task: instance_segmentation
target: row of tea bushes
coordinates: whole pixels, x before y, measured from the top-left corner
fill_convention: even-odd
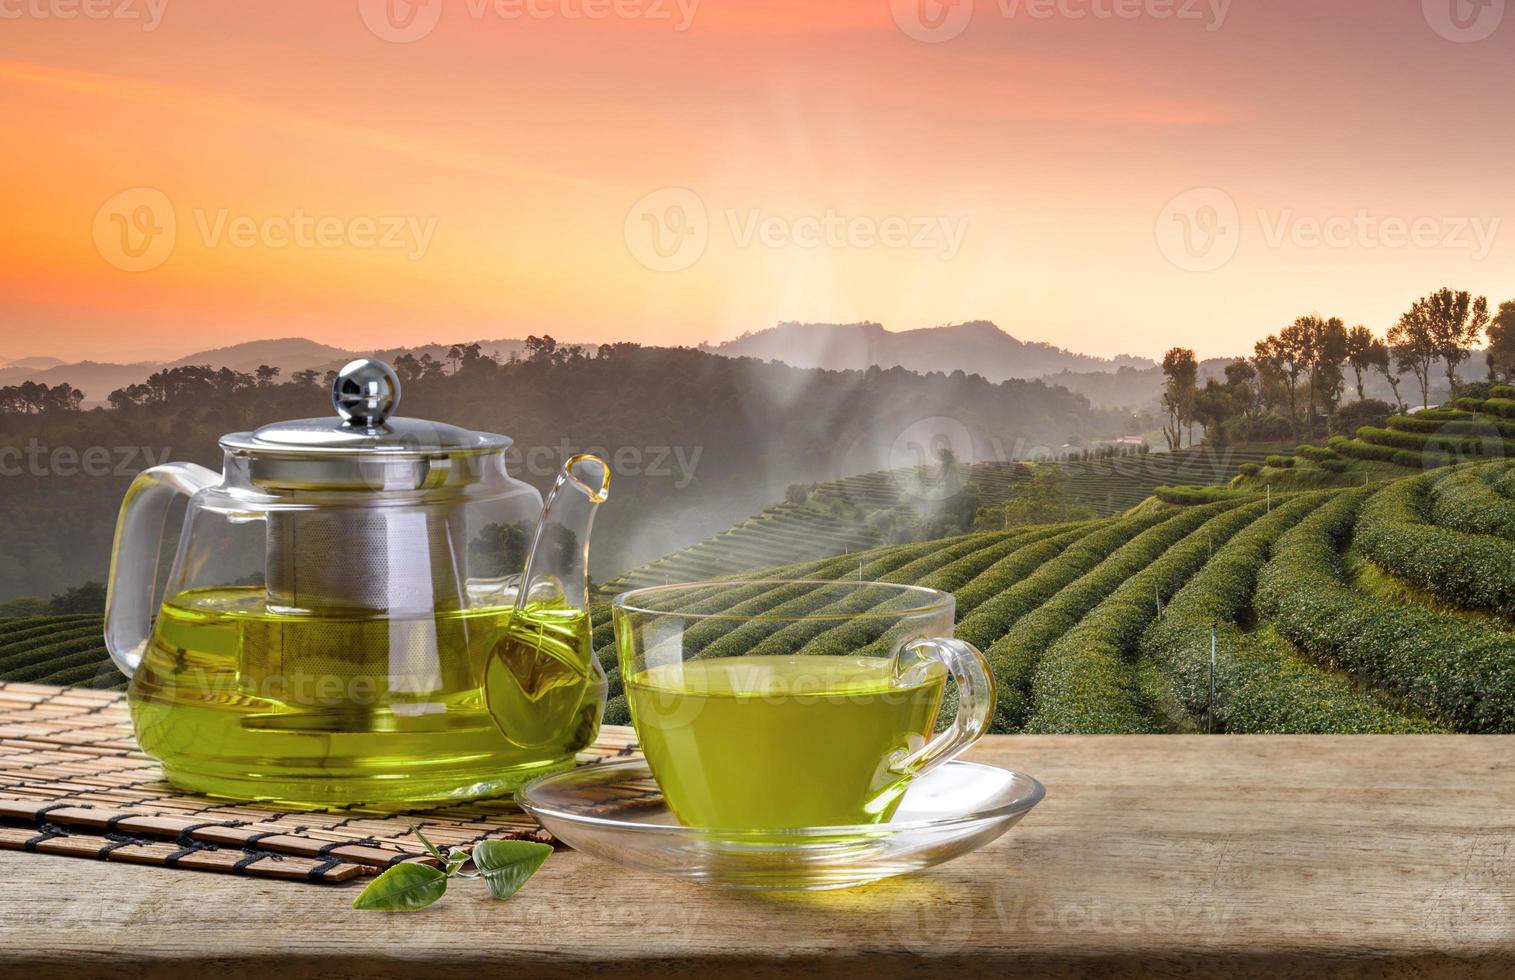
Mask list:
[[[1266,501],[1220,514],[1159,555],[1155,561],[1121,581],[1118,587],[1053,643],[1037,664],[1032,684],[1033,710],[1025,730],[1040,733],[1141,733],[1153,730],[1150,713],[1141,706],[1138,681],[1131,656],[1142,634],[1155,615],[1158,601],[1166,602],[1237,533],[1266,514]]]
[[[957,624],[956,636],[984,649],[1007,632],[1022,617],[1041,606],[1063,589],[1103,561],[1114,551],[1144,531],[1173,517],[1172,513],[1156,513],[1110,523],[1091,531],[1070,544],[1055,558],[1030,566],[1021,565],[991,570],[991,586],[998,589],[997,594],[980,604]]]
[[[1500,481],[1515,476],[1515,467],[1502,462],[1485,467],[1457,470],[1435,482],[1432,487],[1432,517],[1436,525],[1470,534],[1493,535],[1515,541],[1515,502],[1495,489]]]
[[[1432,433],[1404,431],[1396,429],[1364,426],[1358,429],[1358,439],[1376,445],[1408,450],[1416,453],[1470,457],[1508,458],[1515,455],[1515,441],[1496,438],[1457,435],[1440,431]]]
[[[1235,506],[1227,502],[1183,510],[1131,539],[1082,576],[1058,590],[1020,618],[1007,631],[984,650],[997,684],[998,701],[995,728],[1000,731],[1018,731],[1027,721],[1031,708],[1031,683],[1043,653],[1124,582],[1144,569],[1210,520]]]
[[[1381,706],[1373,697],[1358,690],[1349,680],[1302,657],[1266,621],[1247,633],[1235,624],[1250,605],[1257,577],[1278,538],[1326,501],[1329,494],[1316,492],[1293,498],[1239,533],[1175,596],[1163,613],[1148,626],[1140,646],[1195,724],[1207,714],[1218,730],[1240,733],[1414,732],[1436,730],[1430,722]],[[1216,628],[1215,701],[1211,703],[1211,626]]]
[[[1358,509],[1378,487],[1342,491],[1282,537],[1260,575],[1256,595],[1256,607],[1271,619],[1280,634],[1314,657],[1348,671],[1418,705],[1433,720],[1463,731],[1515,733],[1515,637],[1451,616],[1425,609],[1394,605],[1348,587],[1343,580],[1340,549],[1351,532]]]
[[[1475,609],[1484,609],[1515,617],[1515,550],[1508,541],[1485,534],[1471,534],[1431,524],[1428,519],[1430,488],[1444,476],[1434,473],[1423,477],[1395,482],[1373,496],[1362,509],[1355,540],[1362,552],[1383,569],[1454,605]],[[1452,476],[1475,471],[1458,470]]]

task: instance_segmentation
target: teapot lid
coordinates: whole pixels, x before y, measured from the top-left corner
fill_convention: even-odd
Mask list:
[[[401,382],[391,366],[379,359],[362,358],[350,362],[337,373],[331,394],[336,417],[293,420],[266,425],[252,432],[230,433],[219,441],[224,449],[255,454],[369,455],[413,457],[458,452],[483,452],[505,450],[512,442],[507,436],[470,430],[444,423],[393,416],[401,398]]]

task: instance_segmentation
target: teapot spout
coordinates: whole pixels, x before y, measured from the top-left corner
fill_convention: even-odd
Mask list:
[[[606,462],[594,455],[580,454],[567,460],[546,498],[535,532],[518,593],[517,609],[525,609],[528,604],[588,611],[588,549],[593,520],[597,507],[607,499],[610,482],[610,468]]]

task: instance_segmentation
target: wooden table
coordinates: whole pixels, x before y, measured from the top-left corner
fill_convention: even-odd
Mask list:
[[[969,976],[1354,977],[1515,976],[1515,739],[1492,737],[1151,737],[994,737],[977,746],[971,757],[1029,771],[1048,784],[1048,799],[1018,827],[988,848],[923,874],[840,892],[762,895],[715,892],[609,866],[574,852],[558,853],[515,900],[493,903],[480,887],[459,888],[428,911],[404,916],[352,912],[353,888],[305,885],[15,853],[0,853],[0,974],[37,977],[72,975],[462,977],[605,977],[656,972],[665,977],[759,976]]]

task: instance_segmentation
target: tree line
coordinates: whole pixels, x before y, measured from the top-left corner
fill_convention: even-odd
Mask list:
[[[1431,383],[1442,370],[1454,394],[1463,381],[1458,373],[1486,336],[1488,380],[1515,380],[1515,301],[1505,302],[1491,315],[1487,298],[1445,288],[1416,300],[1382,338],[1363,324],[1349,328],[1341,318],[1308,314],[1256,343],[1251,358],[1239,358],[1224,367],[1224,380],[1212,378],[1199,385],[1199,363],[1192,349],[1174,347],[1163,358],[1163,434],[1170,450],[1194,442],[1194,426],[1200,424],[1214,443],[1236,435],[1243,439],[1291,437],[1315,429],[1322,415],[1329,417],[1340,409],[1350,381],[1359,402],[1365,402],[1365,378],[1378,372],[1390,386],[1399,412],[1409,409],[1400,388],[1406,374],[1413,378],[1421,407],[1429,404]]]

